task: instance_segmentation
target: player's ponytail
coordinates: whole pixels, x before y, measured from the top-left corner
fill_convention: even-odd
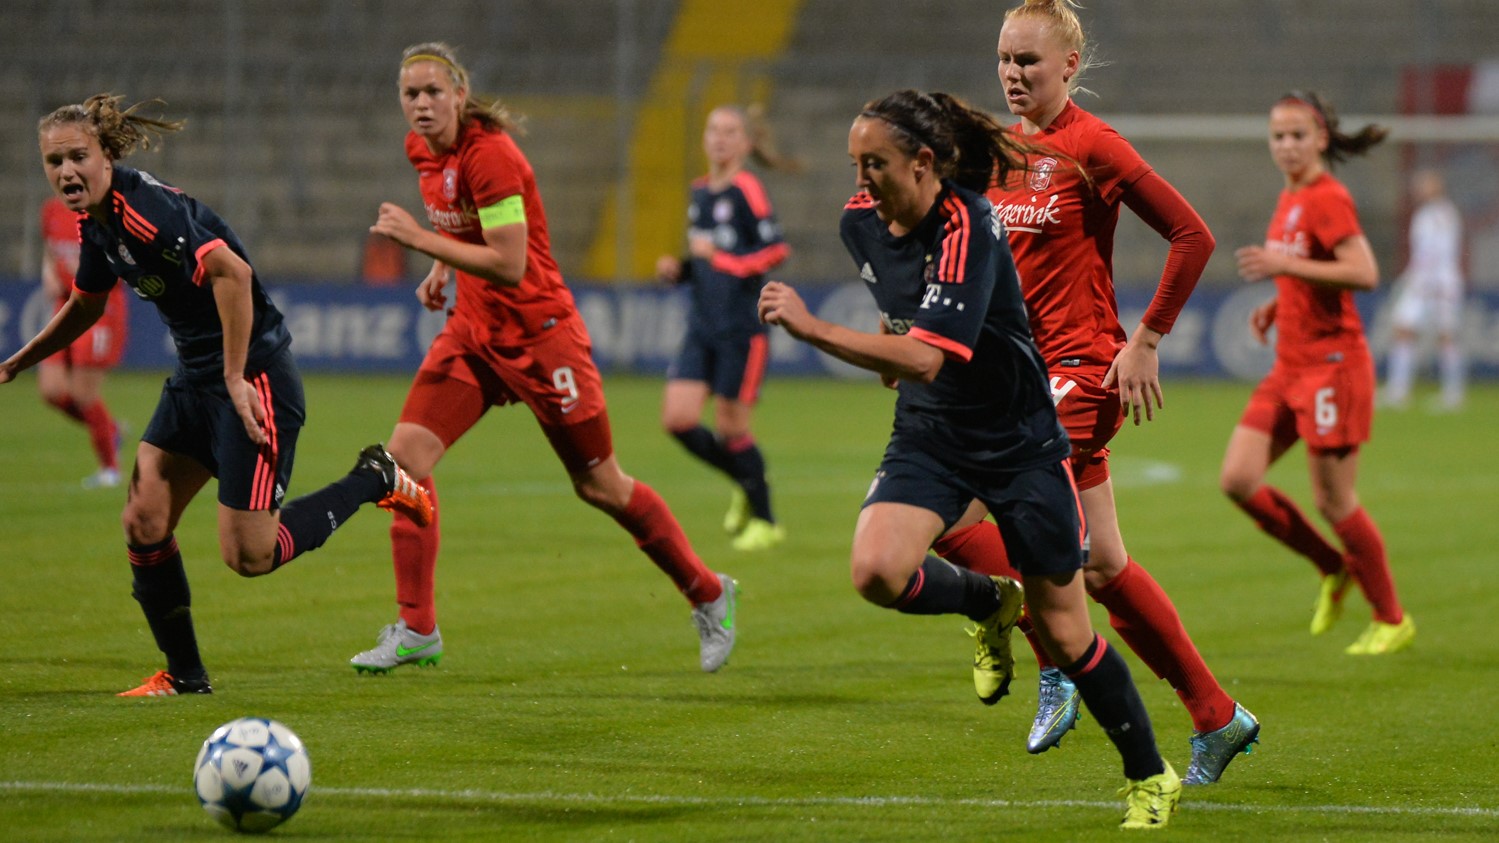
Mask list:
[[[859,116],[880,119],[892,127],[895,141],[907,154],[914,155],[922,148],[931,148],[938,175],[973,191],[983,193],[996,178],[1002,183],[1013,172],[1026,169],[1025,155],[1039,150],[1019,139],[989,114],[968,105],[957,97],[939,92],[929,94],[912,89],[904,89],[866,105]]]
[[[424,42],[407,47],[402,54],[401,68],[423,61],[433,62],[443,67],[456,88],[465,90],[465,98],[460,110],[460,122],[477,122],[486,129],[507,131],[515,135],[523,135],[524,116],[511,111],[498,99],[476,94],[472,89],[469,72],[458,60],[454,48],[443,42]]]
[[[164,135],[180,130],[184,122],[147,118],[134,113],[143,105],[163,105],[162,100],[155,99],[139,102],[122,109],[123,96],[101,93],[88,98],[84,103],[60,107],[40,120],[38,126],[39,133],[60,125],[82,125],[98,138],[102,151],[112,161],[121,160],[137,149],[147,149]]]
[[[1295,90],[1287,93],[1278,100],[1277,104],[1294,104],[1308,109],[1317,123],[1328,135],[1328,144],[1323,156],[1330,170],[1335,163],[1347,160],[1349,155],[1363,155],[1387,137],[1389,130],[1385,127],[1374,124],[1368,124],[1354,134],[1345,134],[1339,130],[1339,118],[1330,101],[1313,90]]]

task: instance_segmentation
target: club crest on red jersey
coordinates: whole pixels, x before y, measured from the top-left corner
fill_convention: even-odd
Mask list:
[[[1037,161],[1029,176],[1028,185],[1033,192],[1040,192],[1046,190],[1050,185],[1052,176],[1058,163],[1056,159],[1051,157],[1046,157]]]
[[[449,168],[443,170],[443,175],[442,194],[445,200],[451,202],[457,199],[457,169]]]

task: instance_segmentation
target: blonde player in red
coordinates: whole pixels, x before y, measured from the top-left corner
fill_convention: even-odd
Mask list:
[[[426,42],[406,49],[400,65],[399,98],[410,129],[405,144],[433,232],[395,204],[383,203],[372,230],[433,259],[432,269],[416,290],[419,301],[430,310],[448,309],[448,323],[435,339],[417,373],[387,447],[398,463],[426,488],[437,508],[432,471],[447,450],[492,407],[522,402],[533,412],[582,500],[612,516],[689,600],[699,635],[701,669],[714,672],[727,660],[735,640],[735,582],[704,567],[664,500],[646,484],[623,473],[615,457],[600,376],[592,360],[587,331],[550,252],[545,214],[530,166],[512,139],[513,121],[501,105],[471,95],[468,74],[447,44]],[[399,516],[391,530],[400,619],[382,630],[375,647],[350,659],[357,671],[386,672],[402,664],[434,665],[442,654],[433,589],[439,535],[437,515],[426,528]],[[456,273],[452,301],[447,288]]]
[[[1191,205],[1112,128],[1077,105],[1071,97],[1088,62],[1088,44],[1072,3],[1062,0],[1030,0],[1008,11],[998,42],[998,74],[1010,111],[1022,119],[1012,128],[1047,153],[1029,155],[1028,171],[1016,172],[988,192],[1006,226],[1036,342],[1048,367],[1054,400],[1072,443],[1072,465],[1089,529],[1085,580],[1090,595],[1108,610],[1111,625],[1154,673],[1170,683],[1193,719],[1192,758],[1184,784],[1213,784],[1236,755],[1250,750],[1260,731],[1257,719],[1223,690],[1194,645],[1169,597],[1145,569],[1128,555],[1119,527],[1108,464],[1109,442],[1132,411],[1136,425],[1162,405],[1156,346],[1171,329],[1216,244],[1210,231]],[[1112,276],[1113,233],[1123,204],[1171,243],[1154,299],[1131,338],[1120,325]],[[1041,666],[1038,709],[1026,746],[1033,754],[1051,749],[1075,725],[1078,713],[1076,688],[1028,634]],[[977,510],[933,547],[951,561],[992,574],[1003,574],[1005,550],[996,527]],[[981,699],[991,703],[992,670],[975,660],[975,685]]]
[[[102,398],[102,388],[108,371],[119,364],[127,335],[127,307],[124,285],[118,285],[109,295],[103,317],[64,350],[38,364],[38,387],[43,401],[87,427],[99,468],[82,481],[86,488],[112,488],[120,484],[118,457],[120,442],[119,427]],[[71,294],[80,254],[79,214],[70,211],[57,197],[50,197],[41,206],[40,217],[44,249],[42,269],[43,290],[55,300],[54,311],[62,308]]]
[[[1355,491],[1360,446],[1370,438],[1375,386],[1374,366],[1352,294],[1376,287],[1379,270],[1348,190],[1329,172],[1334,163],[1364,152],[1384,138],[1387,130],[1371,125],[1350,136],[1341,132],[1332,105],[1313,92],[1296,91],[1283,96],[1270,110],[1269,149],[1285,183],[1263,244],[1237,249],[1239,275],[1252,282],[1273,278],[1277,295],[1251,313],[1250,328],[1262,343],[1273,325],[1278,333],[1274,366],[1252,395],[1227,447],[1222,469],[1221,487],[1264,531],[1316,564],[1323,578],[1310,629],[1315,636],[1327,632],[1341,615],[1343,598],[1350,579],[1357,583],[1372,606],[1374,620],[1346,651],[1350,655],[1382,655],[1406,648],[1415,636],[1415,624],[1399,603],[1380,533]],[[1336,549],[1282,491],[1263,482],[1268,470],[1298,439],[1305,440],[1316,508],[1344,546]]]

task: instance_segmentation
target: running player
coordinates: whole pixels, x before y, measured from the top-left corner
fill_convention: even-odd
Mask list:
[[[410,129],[405,144],[433,230],[425,229],[399,205],[383,203],[373,230],[433,259],[432,269],[416,290],[418,301],[434,312],[448,306],[447,286],[456,272],[456,296],[445,327],[434,341],[416,375],[389,443],[390,454],[436,499],[432,471],[448,449],[492,407],[523,402],[535,416],[582,500],[612,516],[689,600],[700,640],[700,665],[705,672],[717,671],[727,659],[735,642],[735,581],[704,567],[664,500],[650,486],[623,473],[614,453],[600,376],[591,358],[588,333],[550,252],[546,218],[531,168],[512,138],[514,123],[502,105],[470,94],[468,73],[445,43],[422,43],[404,50],[397,89]],[[434,578],[439,536],[436,517],[429,525],[398,517],[391,530],[399,619],[381,630],[375,647],[350,659],[356,670],[382,673],[404,664],[435,665],[444,650],[435,611]]]
[[[862,333],[814,318],[791,286],[767,283],[758,304],[762,319],[847,362],[878,373],[898,388],[893,434],[857,521],[850,560],[855,587],[867,601],[910,614],[963,614],[980,625],[980,643],[1003,676],[994,696],[1004,695],[1013,666],[1008,633],[1020,614],[1022,595],[1010,578],[984,576],[928,555],[926,550],[978,500],[992,512],[1023,576],[1025,601],[1039,637],[1122,755],[1127,782],[1125,828],[1163,827],[1177,806],[1182,782],[1156,749],[1151,724],[1123,658],[1093,631],[1086,606],[1082,567],[1082,518],[1067,461],[1070,444],[1052,403],[1044,362],[1032,340],[1002,221],[982,193],[996,170],[1003,177],[1023,166],[1028,147],[989,117],[946,95],[904,90],[866,105],[850,130],[849,147],[860,192],[848,203],[841,224],[842,238],[881,312],[881,333]]]
[[[108,371],[119,364],[127,335],[127,307],[123,285],[110,292],[103,316],[71,345],[37,365],[37,381],[42,400],[86,427],[99,468],[81,481],[85,488],[113,488],[119,485],[118,455],[121,437],[119,427],[102,398],[102,388]],[[70,296],[80,254],[79,215],[69,210],[58,198],[52,196],[41,205],[40,218],[44,249],[42,283],[44,292],[55,301],[54,313],[62,308]]]
[[[1215,246],[1211,233],[1191,205],[1112,128],[1077,105],[1071,96],[1089,63],[1087,38],[1068,0],[1032,0],[1009,10],[998,42],[998,71],[1010,111],[1022,119],[1011,129],[1044,150],[1030,156],[1027,171],[1014,173],[988,191],[1008,231],[1034,336],[1048,368],[1053,398],[1072,442],[1072,464],[1088,526],[1085,576],[1088,593],[1108,610],[1111,625],[1155,674],[1169,681],[1193,719],[1192,758],[1184,784],[1213,784],[1236,754],[1249,751],[1259,732],[1258,721],[1223,690],[1189,637],[1170,598],[1146,570],[1128,555],[1119,526],[1109,468],[1109,443],[1131,411],[1136,425],[1162,405],[1156,346],[1170,330]],[[1140,325],[1128,340],[1119,320],[1111,267],[1113,238],[1122,203],[1171,243],[1156,294]],[[1041,667],[1037,711],[1026,747],[1037,754],[1056,746],[1077,721],[1077,689],[1031,639]],[[935,546],[949,560],[990,573],[1003,573],[1004,546],[993,526],[970,517]],[[990,702],[995,686],[993,671],[976,662],[975,681],[980,698]]]
[[[302,384],[289,349],[290,335],[229,226],[206,205],[145,173],[117,162],[182,124],[146,118],[119,106],[122,97],[99,93],[80,105],[63,106],[39,121],[41,158],[49,182],[69,211],[82,215],[80,257],[73,291],[65,305],[34,338],[0,366],[0,384],[69,345],[103,317],[111,290],[121,278],[138,296],[157,305],[175,343],[179,359],[139,444],[122,519],[137,599],[168,666],[122,696],[165,696],[212,691],[197,645],[184,562],[173,533],[186,507],[209,480],[218,477],[218,529],[223,562],[242,576],[262,576],[320,545],[363,504],[369,502],[430,522],[431,508],[424,493],[377,444],[365,448],[347,476],[313,493],[282,505],[304,416]]]
[[[1416,626],[1398,600],[1382,537],[1354,490],[1360,446],[1370,438],[1374,395],[1374,367],[1352,293],[1377,287],[1378,267],[1349,192],[1330,172],[1334,163],[1365,152],[1384,138],[1388,130],[1371,124],[1352,135],[1341,133],[1332,105],[1313,92],[1297,91],[1280,98],[1270,111],[1269,149],[1285,183],[1263,244],[1237,249],[1239,275],[1251,283],[1273,277],[1277,295],[1251,313],[1250,328],[1263,344],[1272,325],[1278,329],[1274,367],[1256,389],[1228,443],[1222,467],[1221,489],[1266,532],[1316,565],[1322,578],[1311,626],[1313,636],[1327,632],[1340,617],[1350,577],[1372,605],[1373,621],[1345,651],[1351,655],[1383,655],[1410,646]],[[1340,550],[1329,543],[1289,497],[1264,481],[1269,468],[1299,439],[1305,440],[1315,503],[1344,547]]]
[[[663,404],[663,427],[695,456],[729,476],[737,484],[723,525],[737,551],[766,550],[782,542],[785,533],[773,516],[764,458],[749,428],[768,357],[767,329],[756,316],[756,302],[765,274],[783,262],[789,253],[763,184],[745,165],[748,158],[774,168],[780,159],[765,148],[764,130],[744,108],[723,105],[709,113],[703,139],[710,172],[693,183],[689,208],[688,255],[684,258],[663,255],[657,262],[658,277],[668,282],[689,284],[691,291],[690,323],[679,354],[669,369]],[[710,393],[713,397],[716,433],[702,424],[702,415]]]

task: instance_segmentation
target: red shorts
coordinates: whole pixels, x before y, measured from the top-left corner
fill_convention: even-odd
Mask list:
[[[1104,389],[1101,384],[1108,370],[1107,364],[1074,367],[1056,366],[1050,370],[1050,384],[1060,420],[1067,431],[1072,445],[1071,465],[1077,488],[1083,490],[1099,486],[1109,478],[1108,459],[1109,453],[1108,444],[1123,425],[1124,419],[1118,387]]]
[[[1299,438],[1305,440],[1310,451],[1324,451],[1351,448],[1369,440],[1371,431],[1375,388],[1375,373],[1372,359],[1366,351],[1349,351],[1333,356],[1337,358],[1312,365],[1285,365],[1278,360],[1253,393],[1239,423],[1246,427],[1267,433],[1278,446],[1289,446]]]
[[[117,366],[122,358],[127,334],[127,317],[124,285],[118,285],[109,293],[105,312],[98,321],[68,346],[45,360],[43,365],[61,365],[66,367],[97,368],[109,369]]]
[[[434,340],[417,374],[400,415],[401,422],[418,424],[434,432],[450,448],[490,407],[522,402],[529,406],[570,474],[590,469],[613,454],[601,377],[591,356],[591,343],[580,315],[572,315],[528,346],[496,347],[477,342],[468,327],[451,321]]]

